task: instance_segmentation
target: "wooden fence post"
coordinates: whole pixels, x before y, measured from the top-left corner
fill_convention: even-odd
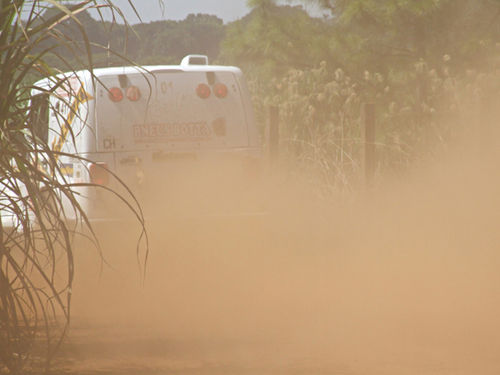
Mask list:
[[[278,158],[279,152],[279,108],[276,106],[271,106],[269,109],[269,134],[268,132],[269,138],[268,140],[269,144],[269,156],[272,163],[276,162]]]
[[[373,183],[374,175],[375,175],[376,161],[375,139],[376,131],[375,106],[373,103],[365,103],[364,108],[365,141],[364,157],[365,182],[368,187]]]

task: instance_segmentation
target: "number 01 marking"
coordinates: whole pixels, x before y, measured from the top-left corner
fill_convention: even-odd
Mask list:
[[[166,82],[164,81],[162,82],[161,83],[161,92],[164,94],[166,94],[168,86]]]

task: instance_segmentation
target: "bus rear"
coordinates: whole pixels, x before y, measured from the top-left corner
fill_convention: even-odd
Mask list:
[[[102,177],[106,168],[114,174],[130,189],[144,209],[146,216],[158,216],[188,214],[212,214],[247,211],[253,209],[246,206],[248,187],[253,184],[259,167],[261,152],[247,88],[240,70],[233,67],[203,66],[186,66],[182,65],[138,68],[114,68],[104,69],[97,74],[98,80],[95,92],[95,151],[85,156],[105,168],[96,168],[94,174],[101,175],[101,179],[93,177],[94,182],[106,184],[123,193],[127,193],[114,178]],[[117,216],[117,199],[110,199],[109,192],[96,190],[93,199],[93,216],[105,219]]]

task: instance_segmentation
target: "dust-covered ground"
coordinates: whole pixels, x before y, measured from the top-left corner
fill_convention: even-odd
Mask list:
[[[420,167],[402,180],[386,179],[374,187],[331,202],[319,201],[306,187],[288,183],[286,178],[275,177],[266,192],[268,214],[245,217],[171,219],[150,225],[150,250],[145,281],[141,281],[135,246],[138,230],[134,225],[123,225],[109,228],[103,243],[104,254],[110,265],[102,268],[96,251],[84,246],[78,251],[70,334],[58,360],[56,373],[81,374],[463,374],[500,374],[500,192],[499,153],[489,140],[488,147],[459,145],[441,158],[441,162]]]

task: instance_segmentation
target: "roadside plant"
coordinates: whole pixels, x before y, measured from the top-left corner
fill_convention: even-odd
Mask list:
[[[352,190],[363,183],[364,118],[363,107],[365,103],[374,103],[376,110],[376,120],[377,176],[402,176],[416,164],[436,160],[462,137],[487,139],[495,113],[494,101],[500,96],[500,77],[494,62],[500,61],[500,48],[496,46],[482,70],[470,69],[465,71],[451,68],[450,60],[454,57],[444,54],[440,64],[431,65],[422,59],[417,60],[410,70],[385,75],[367,70],[357,77],[350,77],[343,69],[320,62],[317,67],[309,69],[291,69],[281,77],[277,77],[262,84],[257,78],[250,81],[257,118],[263,130],[267,125],[269,106],[278,106],[280,114],[280,146],[282,162],[290,173],[299,172],[300,176],[310,176],[313,186],[322,197]]]
[[[47,371],[64,336],[70,320],[71,297],[74,272],[73,239],[75,234],[84,231],[98,244],[91,224],[75,198],[78,186],[67,181],[58,160],[62,152],[47,143],[47,138],[37,125],[48,113],[41,100],[28,100],[33,90],[43,95],[62,95],[72,89],[65,76],[61,76],[53,89],[37,87],[32,83],[39,79],[74,70],[69,58],[93,71],[92,49],[100,47],[92,44],[78,18],[79,14],[91,9],[101,12],[105,9],[115,17],[122,17],[120,10],[109,1],[84,0],[77,3],[64,3],[54,0],[0,0],[0,240],[0,373],[14,374]],[[131,194],[121,197],[135,214],[144,231],[144,222],[139,205]],[[66,219],[66,212],[62,209],[64,200],[69,201],[78,220],[71,225]],[[69,22],[78,30],[80,36],[77,41],[69,37],[62,27]],[[82,116],[69,100],[66,106],[72,111],[69,116]],[[74,142],[76,135],[70,129],[66,141]],[[54,60],[62,70],[53,69]]]
[[[280,137],[283,160],[290,167],[289,171],[298,170],[301,176],[310,176],[319,194],[325,196],[335,192],[350,191],[360,183],[363,139],[361,125],[363,104],[372,93],[383,92],[380,86],[384,83],[373,81],[381,79],[378,74],[368,82],[355,81],[342,69],[328,66],[327,62],[323,61],[317,67],[309,69],[291,69],[283,77],[272,80],[269,86],[263,87],[251,82],[251,87],[260,91],[254,95],[254,99],[258,120],[264,125],[268,106],[278,106],[280,114]]]

